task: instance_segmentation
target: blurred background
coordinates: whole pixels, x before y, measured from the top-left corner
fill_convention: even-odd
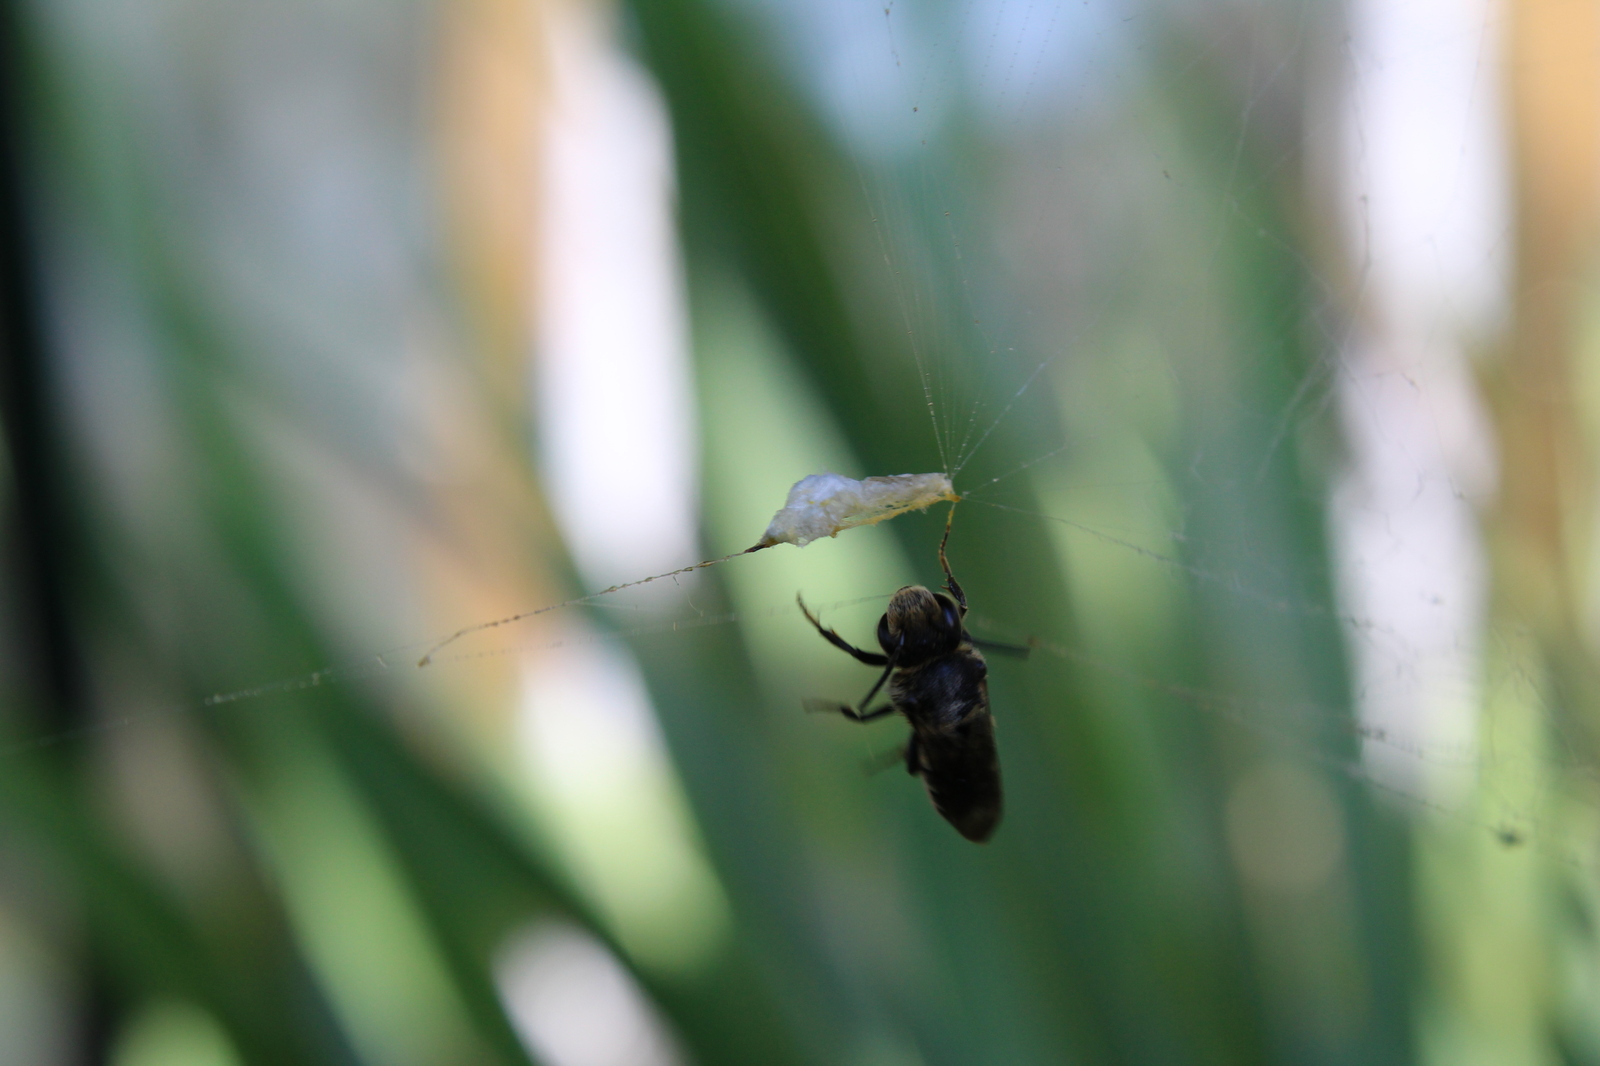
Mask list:
[[[1600,1064],[1600,607],[1594,522],[1600,383],[1600,5],[1564,0],[1061,0],[291,0],[4,0],[0,66],[0,486],[0,1063],[649,1066],[1137,1063]],[[1031,658],[990,662],[1008,813],[992,844],[962,841],[892,760],[906,728],[803,714],[803,698],[857,699],[874,674],[819,640],[793,605],[796,592],[861,645],[897,586],[936,582],[943,509],[557,607],[570,599],[748,547],[798,478],[827,469],[854,476],[946,470],[962,493],[949,546],[978,637],[1035,645]],[[415,664],[450,632],[532,611],[462,637]]]

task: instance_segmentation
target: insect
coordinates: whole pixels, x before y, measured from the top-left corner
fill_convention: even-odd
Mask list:
[[[827,641],[865,664],[884,670],[858,706],[809,700],[811,709],[837,711],[853,721],[866,723],[899,711],[913,728],[903,753],[907,772],[921,778],[937,811],[969,841],[985,842],[993,835],[1002,815],[1002,787],[987,687],[987,664],[977,642],[966,632],[963,621],[968,609],[963,590],[951,573],[945,550],[950,530],[948,521],[938,552],[949,596],[917,585],[902,587],[892,596],[876,630],[882,654],[853,647],[831,628],[824,627],[797,596],[803,615]],[[868,707],[887,681],[890,704],[873,710]],[[1028,649],[986,644],[990,649],[1025,655]]]

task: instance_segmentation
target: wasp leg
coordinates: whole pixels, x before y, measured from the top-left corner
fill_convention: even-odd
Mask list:
[[[893,704],[871,711],[857,711],[848,705],[821,701],[807,701],[808,709],[818,709],[837,710],[852,720],[864,723],[886,716],[895,710]],[[893,664],[887,664],[883,672],[863,699],[859,703],[860,707],[867,708],[894,670]]]
[[[893,672],[894,668],[893,664],[886,664],[883,672],[866,695],[859,703],[860,708],[865,708],[869,705]],[[873,713],[876,717],[888,713],[895,709],[891,706]]]
[[[959,608],[961,616],[965,618],[968,608],[962,588],[953,576],[946,555],[946,547],[953,521],[954,506],[953,502],[947,517],[946,528],[940,543],[938,553],[939,560],[946,579],[945,588],[951,593]]]
[[[874,721],[892,713],[896,710],[893,705],[887,705],[869,712],[858,712],[850,706],[841,702],[814,699],[804,701],[805,710],[814,713],[840,713],[854,722],[865,723]]]
[[[822,625],[811,613],[797,592],[797,603],[806,618],[828,642],[851,655],[859,661],[869,666],[887,666],[889,661],[886,656],[857,648],[848,643],[833,630]]]
[[[873,721],[894,713],[895,709],[892,705],[887,705],[872,711],[863,713],[841,704],[839,710],[847,717],[859,723],[865,723]]]

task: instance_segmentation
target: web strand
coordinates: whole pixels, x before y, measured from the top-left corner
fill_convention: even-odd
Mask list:
[[[1487,754],[1476,747],[1420,745],[1399,740],[1383,729],[1362,723],[1348,714],[1306,704],[1283,705],[1217,693],[1139,673],[1061,643],[1036,637],[1021,638],[1018,633],[973,612],[968,617],[979,627],[1138,688],[1174,699],[1179,703],[1277,742],[1287,753],[1323,767],[1412,808],[1488,834],[1507,847],[1525,844],[1565,865],[1584,870],[1596,870],[1600,865],[1560,842],[1554,833],[1544,833],[1530,814],[1487,820],[1466,807],[1453,805],[1379,778],[1359,760],[1336,755],[1288,727],[1295,720],[1335,726],[1346,734],[1428,764],[1462,768],[1482,769]],[[1586,803],[1586,807],[1600,812],[1600,807]]]
[[[717,565],[771,546],[759,544],[744,550],[663,573],[614,585],[600,591],[558,603],[529,610],[501,618],[464,627],[433,644],[416,664],[420,668],[429,666],[438,652],[458,640],[471,634],[508,625],[557,610],[584,605],[601,597],[668,578],[673,578]]]
[[[970,449],[959,459],[951,473],[952,478],[959,474],[1005,420],[1015,404],[1033,385],[1036,380],[1049,364],[1048,360],[1038,364],[1034,371],[1016,391],[994,421]]]
[[[466,652],[433,655],[429,665],[434,668],[516,656],[525,656],[561,648],[615,643],[638,637],[773,619],[793,612],[793,605],[787,602],[760,609],[712,614],[705,613],[572,637]],[[328,667],[248,687],[212,694],[199,701],[198,708],[211,709],[282,695],[336,686],[423,668],[410,656],[420,647],[439,647],[438,641],[417,641],[352,663]],[[179,703],[159,709],[111,717],[83,726],[16,740],[0,746],[0,761],[172,716],[189,713],[195,706]],[[865,596],[817,604],[817,611],[837,610],[888,601],[890,589]],[[607,593],[598,593],[531,612],[524,616],[575,606],[651,611],[647,608],[590,601]]]

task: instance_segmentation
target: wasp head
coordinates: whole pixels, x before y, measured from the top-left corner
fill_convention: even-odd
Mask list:
[[[878,639],[885,652],[897,666],[915,665],[951,653],[961,644],[962,627],[959,613],[952,599],[921,586],[907,586],[896,591],[878,625]]]

